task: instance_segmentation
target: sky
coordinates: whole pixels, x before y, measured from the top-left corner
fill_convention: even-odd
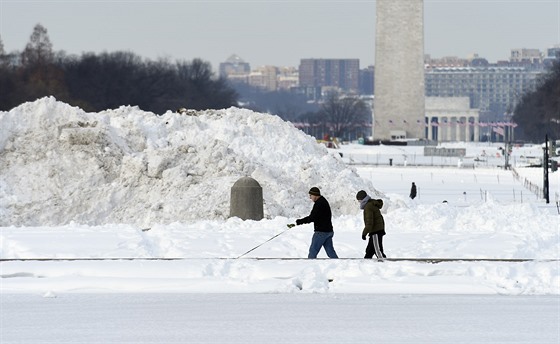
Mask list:
[[[232,54],[238,55],[253,67],[268,65],[297,67],[302,58],[359,58],[361,68],[374,64],[375,48],[375,1],[262,0],[258,1],[209,0],[199,1],[178,0],[146,1],[100,1],[92,0],[56,1],[0,0],[0,36],[7,52],[23,51],[35,25],[39,23],[46,27],[54,49],[78,55],[84,52],[95,52],[127,50],[149,59],[191,60],[197,57],[210,62],[214,70]],[[512,48],[533,48],[543,50],[560,43],[560,0],[424,0],[425,32],[425,53],[435,57],[454,56],[467,57],[475,53],[491,62],[508,59]]]
[[[448,143],[444,147],[466,149],[465,159],[424,157],[422,146],[367,146],[351,143],[331,151],[279,117],[236,108],[200,111],[190,116],[169,112],[160,116],[129,105],[92,114],[47,96],[0,114],[0,337],[3,343],[224,343],[309,343],[319,340],[324,343],[371,343],[372,335],[386,343],[503,343],[558,343],[560,316],[560,234],[559,219],[560,172],[550,174],[552,202],[547,204],[528,185],[542,185],[542,169],[525,167],[543,152],[540,145],[513,146],[511,161],[519,176],[498,166],[504,162],[499,143]],[[334,246],[341,260],[327,259],[322,249],[317,260],[306,259],[313,228],[312,223],[288,229],[287,224],[309,214],[312,204],[307,194],[310,186],[318,186],[333,208]],[[354,194],[363,187],[372,197],[384,200],[383,213],[387,233],[383,241],[388,261],[363,260],[365,243],[361,238],[363,219]],[[240,176],[252,176],[262,186],[265,218],[259,221],[229,217],[230,189]],[[415,200],[408,197],[412,180],[419,186]],[[432,259],[431,264],[414,258]]]

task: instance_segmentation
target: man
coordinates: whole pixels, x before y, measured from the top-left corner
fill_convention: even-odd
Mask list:
[[[315,259],[321,248],[324,247],[326,253],[329,258],[338,258],[337,254],[334,248],[332,239],[334,235],[333,227],[331,218],[332,218],[331,208],[327,200],[320,194],[320,190],[316,187],[312,187],[309,191],[309,197],[314,203],[312,210],[309,216],[296,220],[296,224],[299,225],[314,222],[314,232],[309,250],[308,259]]]
[[[364,190],[361,190],[357,193],[356,198],[360,203],[360,209],[363,209],[364,227],[362,234],[362,240],[366,240],[366,236],[369,235],[368,246],[367,244],[365,258],[371,259],[375,253],[379,261],[383,261],[386,256],[383,251],[382,239],[385,234],[385,226],[383,217],[380,210],[383,205],[383,201],[380,199],[371,199]]]
[[[409,197],[412,199],[414,199],[415,198],[417,194],[417,190],[416,186],[414,182],[412,182],[412,184],[411,189]]]

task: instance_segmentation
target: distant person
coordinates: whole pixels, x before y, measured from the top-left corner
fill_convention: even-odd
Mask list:
[[[414,182],[412,182],[411,190],[410,191],[410,196],[408,196],[412,199],[414,199],[417,195],[417,190],[416,186]]]
[[[316,258],[321,248],[324,247],[326,253],[329,258],[338,258],[338,257],[333,245],[333,240],[334,232],[332,222],[332,215],[330,206],[327,200],[320,194],[320,190],[316,187],[312,187],[309,191],[309,197],[314,203],[313,207],[309,216],[296,220],[296,225],[300,225],[313,222],[314,224],[314,232],[311,244],[309,248],[308,258],[312,259]]]
[[[383,205],[383,201],[380,199],[373,199],[363,190],[361,190],[357,193],[356,198],[360,203],[360,209],[363,209],[364,228],[362,232],[362,240],[366,240],[367,235],[369,237],[364,258],[371,259],[374,253],[380,262],[387,256],[384,254],[382,241],[385,234],[385,226],[384,219],[380,211]]]

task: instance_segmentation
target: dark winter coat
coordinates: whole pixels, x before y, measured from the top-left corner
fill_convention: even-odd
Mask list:
[[[411,187],[410,196],[408,196],[412,199],[414,199],[416,197],[417,193],[417,189],[415,184],[413,183]]]
[[[375,233],[376,234],[385,235],[385,228],[384,219],[382,215],[380,210],[383,206],[383,201],[380,199],[370,199],[365,206],[363,210],[364,226],[362,236],[370,235]]]
[[[315,201],[310,215],[301,219],[296,220],[296,224],[298,225],[314,222],[314,231],[323,232],[333,232],[333,227],[331,219],[332,215],[330,206],[328,201],[322,196]]]

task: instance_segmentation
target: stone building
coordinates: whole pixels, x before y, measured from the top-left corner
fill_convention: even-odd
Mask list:
[[[427,139],[439,142],[461,141],[468,142],[478,142],[480,137],[479,111],[470,107],[470,101],[468,97],[426,97],[425,100],[427,127]]]

